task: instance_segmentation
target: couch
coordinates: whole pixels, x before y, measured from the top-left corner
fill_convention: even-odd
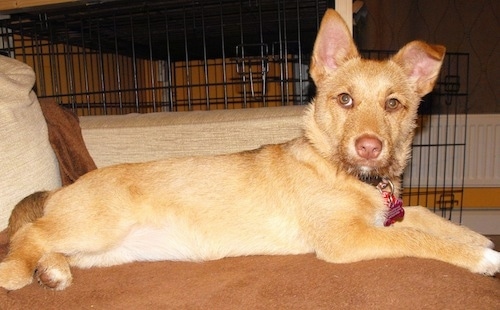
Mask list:
[[[383,259],[347,264],[330,264],[317,259],[313,254],[288,256],[256,256],[229,258],[201,263],[177,262],[141,262],[105,268],[73,269],[74,283],[64,291],[44,290],[35,283],[17,291],[0,290],[0,309],[198,309],[410,309],[500,309],[500,277],[484,277],[442,262],[415,258]],[[74,131],[66,130],[62,134],[83,137],[82,143],[98,168],[117,163],[153,160],[168,156],[207,155],[253,149],[263,144],[283,142],[301,134],[301,117],[304,106],[201,112],[173,112],[111,116],[81,116]],[[0,187],[0,230],[5,229],[10,212],[17,201],[34,191],[54,189],[63,185],[62,158],[78,161],[68,150],[57,150],[49,139],[49,129],[40,102],[32,89],[35,79],[33,71],[29,66],[15,60],[0,56],[0,141],[2,145]],[[0,233],[0,260],[4,257],[8,248],[6,232]]]

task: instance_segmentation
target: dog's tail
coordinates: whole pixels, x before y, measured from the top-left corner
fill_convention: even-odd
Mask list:
[[[9,240],[13,237],[16,232],[23,226],[28,223],[34,222],[37,219],[43,216],[45,202],[51,193],[48,191],[40,191],[32,194],[26,197],[19,202],[14,208],[9,219],[9,222],[7,230]]]

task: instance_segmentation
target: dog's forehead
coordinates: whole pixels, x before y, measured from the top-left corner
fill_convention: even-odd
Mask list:
[[[338,81],[345,85],[354,92],[358,92],[361,91],[373,94],[380,92],[394,91],[405,92],[409,90],[408,80],[401,67],[390,60],[384,60],[354,59],[347,62],[339,68],[335,78],[340,80]]]

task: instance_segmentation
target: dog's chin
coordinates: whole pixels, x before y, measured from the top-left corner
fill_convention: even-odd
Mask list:
[[[387,177],[387,172],[384,168],[377,165],[371,165],[362,164],[358,165],[350,165],[347,170],[350,174],[360,179],[367,179],[383,177]]]
[[[345,156],[340,162],[341,166],[350,174],[360,179],[367,179],[385,177],[391,177],[390,161],[386,160],[384,157],[373,159],[368,159],[362,158],[358,156]]]
[[[374,172],[374,171],[378,170],[374,167],[368,166],[361,166],[357,168],[358,172],[358,175],[365,176],[373,176]]]

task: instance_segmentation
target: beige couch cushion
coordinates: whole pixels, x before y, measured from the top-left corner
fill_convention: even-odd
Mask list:
[[[7,57],[0,56],[0,140],[2,147],[0,154],[0,230],[6,227],[11,210],[19,200],[36,191],[53,189],[60,186],[60,178],[57,161],[48,140],[47,126],[36,96],[32,90],[35,79],[34,71],[27,65]]]
[[[88,116],[80,118],[80,124],[86,145],[97,166],[101,167],[124,162],[136,162],[160,159],[169,156],[209,155],[234,152],[259,148],[262,144],[279,143],[295,138],[301,134],[301,123],[304,106],[289,106],[285,107],[233,110],[201,111],[193,112],[165,112],[145,114],[133,114],[117,116]]]

